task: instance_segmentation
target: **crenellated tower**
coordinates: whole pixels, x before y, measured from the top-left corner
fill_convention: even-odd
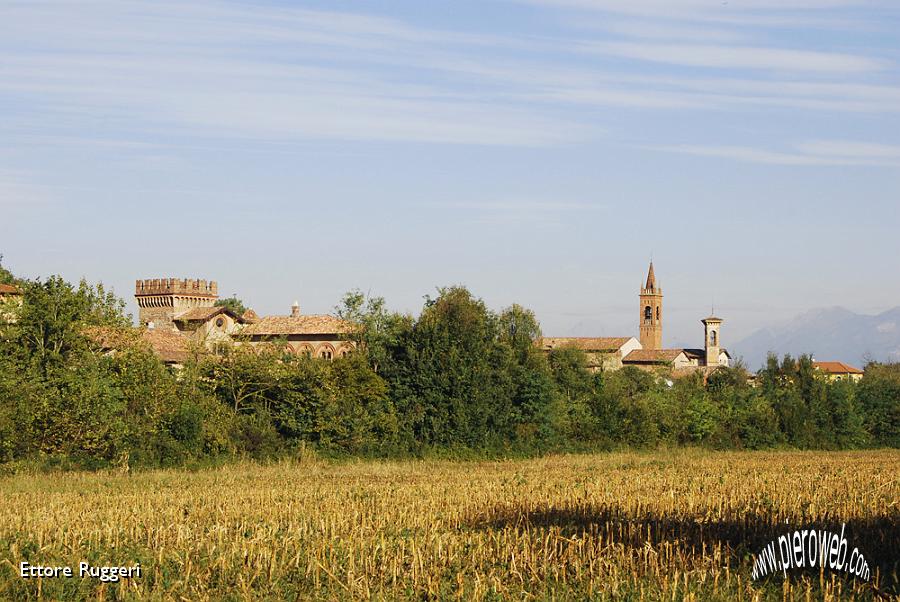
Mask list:
[[[643,349],[648,350],[662,349],[662,290],[657,284],[652,261],[651,260],[645,285],[640,290],[640,316],[639,339]]]
[[[135,298],[139,309],[139,321],[141,326],[147,326],[152,323],[154,328],[175,329],[174,317],[188,310],[200,307],[212,307],[218,298],[216,282],[199,279],[186,279],[163,278],[136,280]]]

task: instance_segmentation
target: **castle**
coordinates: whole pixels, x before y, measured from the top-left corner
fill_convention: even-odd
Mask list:
[[[564,347],[574,347],[584,351],[588,359],[588,367],[591,371],[616,370],[629,365],[647,370],[662,371],[678,376],[698,371],[707,373],[719,367],[730,365],[731,357],[725,348],[721,348],[720,331],[723,320],[712,315],[701,320],[704,327],[704,348],[663,348],[662,341],[663,309],[663,292],[657,281],[651,260],[646,281],[639,289],[639,318],[638,337],[544,337],[538,343],[541,349],[547,352]]]
[[[239,315],[226,306],[218,306],[218,289],[215,280],[163,278],[136,280],[135,293],[143,335],[164,361],[171,364],[183,363],[191,343],[213,350],[223,342],[254,345],[275,341],[283,342],[285,351],[328,360],[351,353],[355,346],[345,335],[350,331],[347,323],[331,315],[301,315],[299,303],[292,304],[290,315],[260,317],[251,309]],[[539,348],[547,352],[564,347],[576,347],[586,352],[590,371],[616,370],[628,365],[648,370],[665,372],[677,376],[697,371],[709,372],[721,366],[730,366],[731,357],[721,345],[720,331],[723,320],[714,316],[704,317],[704,348],[662,348],[663,292],[657,281],[651,260],[646,280],[639,290],[640,313],[637,338],[631,336],[609,337],[544,337],[537,341]]]
[[[273,341],[283,341],[285,351],[329,360],[350,353],[355,345],[344,337],[350,327],[343,321],[331,315],[303,315],[298,302],[293,303],[290,315],[260,317],[251,309],[239,315],[226,306],[217,306],[218,290],[216,282],[199,279],[164,278],[136,280],[135,297],[139,310],[139,325],[144,328],[144,337],[165,362],[172,364],[181,364],[187,356],[187,350],[191,343],[202,345],[211,350],[221,343],[234,341],[240,344],[257,345]]]

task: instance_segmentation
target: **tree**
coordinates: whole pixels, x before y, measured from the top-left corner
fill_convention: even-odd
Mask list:
[[[384,298],[368,296],[357,289],[347,292],[335,310],[337,316],[352,326],[351,330],[345,336],[356,344],[359,351],[365,354],[375,372],[380,372],[391,362],[401,343],[411,330],[414,321],[411,316],[388,311]]]
[[[0,284],[16,284],[17,280],[13,274],[7,269],[3,265],[3,256],[4,255],[0,254]]]
[[[856,393],[866,429],[876,445],[900,447],[900,363],[882,364],[872,362],[867,365],[863,377],[857,385]]]
[[[256,349],[247,345],[223,347],[219,354],[206,357],[201,365],[201,371],[211,384],[215,394],[236,413],[262,411],[269,411],[269,399],[266,394],[278,386],[276,365],[279,357],[274,348],[262,347]]]
[[[218,307],[225,307],[230,310],[236,315],[241,316],[248,310],[243,302],[243,301],[235,296],[230,296],[232,297],[218,299],[214,305]]]
[[[123,328],[129,325],[131,319],[124,314],[124,303],[112,293],[105,290],[102,284],[92,286],[82,279],[77,289],[57,275],[44,280],[26,281],[22,284],[23,292],[23,302],[14,324],[7,325],[8,336],[28,357],[32,366],[37,368],[46,376],[51,368],[60,366],[69,354],[85,352],[91,344],[87,334],[90,327],[102,327]]]

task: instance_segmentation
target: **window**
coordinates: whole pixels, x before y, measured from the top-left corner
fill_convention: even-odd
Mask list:
[[[657,306],[656,311],[656,318],[658,322],[660,319],[660,308],[661,307]]]
[[[716,331],[711,331],[710,334],[710,345],[712,346],[716,346],[717,344],[717,335]]]
[[[650,322],[652,319],[652,307],[650,306],[646,306],[644,312],[644,318],[645,322]]]
[[[219,317],[216,321],[215,323],[216,327],[221,328],[222,328],[225,322],[223,318]]]

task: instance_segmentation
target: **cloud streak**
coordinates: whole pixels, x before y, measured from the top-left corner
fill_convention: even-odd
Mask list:
[[[791,151],[780,151],[756,147],[728,145],[692,145],[688,144],[647,146],[647,149],[669,153],[734,160],[751,163],[786,166],[859,166],[900,167],[900,146],[851,141],[837,141],[819,140],[796,144]]]
[[[723,69],[745,69],[808,72],[847,73],[884,70],[890,67],[890,62],[855,55],[761,47],[682,44],[658,44],[614,42],[584,45],[585,50],[633,59],[693,67],[701,67]]]
[[[538,5],[627,14],[628,18],[609,21],[602,36],[515,36],[434,29],[395,18],[348,12],[253,6],[207,0],[188,3],[95,0],[88,3],[17,3],[0,8],[0,100],[16,109],[8,118],[23,125],[27,135],[69,136],[85,125],[109,126],[135,138],[148,135],[184,141],[189,136],[257,142],[346,140],[535,147],[580,143],[601,138],[608,127],[589,112],[599,106],[641,111],[796,111],[895,113],[900,109],[900,89],[889,76],[893,63],[863,54],[788,48],[754,39],[747,30],[687,26],[665,18],[670,12],[691,15],[709,10],[707,0],[641,0],[626,3],[609,0],[534,0]],[[856,1],[766,0],[754,3],[755,11],[832,10],[858,5]],[[737,2],[730,12],[747,13]],[[649,68],[635,70],[630,61]]]

